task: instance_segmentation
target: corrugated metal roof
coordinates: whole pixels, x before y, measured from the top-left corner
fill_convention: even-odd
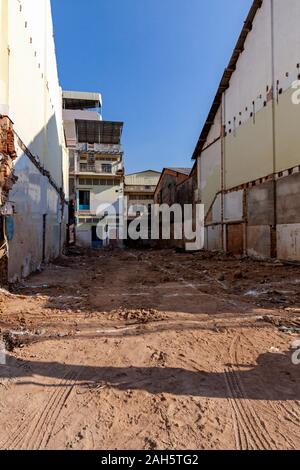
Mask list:
[[[193,168],[176,168],[168,167],[165,169],[169,170],[179,173],[186,175],[190,175],[190,173],[192,169]]]
[[[193,155],[193,159],[196,159],[200,154],[203,148],[211,128],[214,123],[215,118],[222,101],[222,96],[224,92],[229,86],[231,78],[235,70],[239,58],[244,49],[245,42],[249,33],[252,29],[253,22],[258,10],[262,7],[263,0],[254,0],[238,40],[227,68],[225,70],[220,83],[217,93],[215,97],[207,119],[200,136]]]
[[[149,169],[141,171],[128,174],[126,176],[140,175],[141,174],[150,172],[159,175],[161,174],[161,172],[154,170]]]
[[[86,120],[76,120],[76,129],[78,141],[79,143],[100,144],[105,144],[120,145],[123,128],[123,123],[121,122],[102,121]]]

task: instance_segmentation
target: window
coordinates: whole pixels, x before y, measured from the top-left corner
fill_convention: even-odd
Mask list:
[[[111,174],[112,172],[112,164],[102,164],[102,171],[103,173],[107,173]]]
[[[90,191],[79,191],[79,210],[90,210]]]

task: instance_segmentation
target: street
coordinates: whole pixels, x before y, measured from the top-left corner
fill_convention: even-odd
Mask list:
[[[300,325],[300,267],[276,262],[258,262],[218,253],[181,253],[171,250],[154,251],[114,250],[82,252],[74,249],[43,270],[8,291],[0,290],[0,326],[7,351],[6,364],[0,365],[0,449],[183,449],[297,449],[300,444],[300,366],[291,362],[291,344],[297,339]]]

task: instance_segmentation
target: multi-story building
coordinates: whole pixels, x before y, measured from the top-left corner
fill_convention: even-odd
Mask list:
[[[127,198],[127,211],[129,220],[134,218],[135,207],[139,213],[140,213],[146,210],[149,212],[151,211],[151,207],[154,203],[154,196],[155,190],[161,175],[161,173],[153,170],[147,170],[141,172],[130,174],[125,176],[125,195]]]
[[[177,187],[182,183],[188,180],[191,172],[191,168],[164,168],[160,178],[154,192],[154,198],[155,204],[166,204],[170,206],[173,204],[177,203]]]
[[[27,276],[45,262],[60,255],[65,239],[65,223],[67,216],[68,174],[68,159],[62,124],[62,94],[58,79],[50,0],[0,0],[0,282],[13,281]]]
[[[205,205],[206,221],[206,249],[217,249],[264,258],[272,257],[287,260],[300,260],[300,134],[299,130],[300,114],[299,94],[300,66],[300,4],[299,0],[254,0],[229,63],[225,71],[194,153],[198,166],[198,183],[197,200]]]
[[[154,201],[156,205],[166,205],[171,207],[177,204],[181,206],[182,210],[182,214],[184,214],[184,205],[189,204],[193,205],[194,199],[194,194],[197,184],[197,176],[196,165],[192,168],[164,168],[154,193]],[[170,248],[184,248],[184,241],[183,232],[180,240],[174,238],[174,214],[170,213],[170,225],[171,223],[170,237],[167,241],[161,239],[157,241],[156,246]],[[160,237],[162,233],[162,220],[160,220]]]
[[[76,240],[78,245],[95,248],[105,246],[119,239],[120,231],[120,223],[123,212],[124,186],[124,161],[121,140],[123,126],[122,122],[103,121],[101,116],[102,100],[101,95],[96,93],[63,92],[63,112],[65,133],[69,150],[70,162],[69,172],[70,176],[70,227],[75,224],[76,230]]]

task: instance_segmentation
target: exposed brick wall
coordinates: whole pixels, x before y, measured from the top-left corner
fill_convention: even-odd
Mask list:
[[[8,155],[13,159],[16,157],[16,153],[15,149],[14,138],[13,125],[9,118],[5,116],[1,116],[3,117],[0,117],[0,153],[2,153]]]
[[[0,116],[0,207],[5,203],[9,192],[12,188],[16,180],[13,170],[13,161],[16,157],[16,153],[14,139],[13,125],[9,118],[4,116]]]
[[[5,285],[7,281],[7,248],[5,247],[3,229],[4,231],[3,216],[1,213],[1,209],[8,199],[9,193],[17,179],[14,175],[13,162],[16,157],[16,153],[14,139],[13,125],[9,118],[5,116],[0,116],[0,285]]]

